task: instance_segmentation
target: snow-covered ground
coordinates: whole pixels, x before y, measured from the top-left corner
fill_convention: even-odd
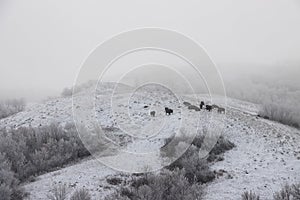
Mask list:
[[[259,193],[263,199],[271,199],[273,192],[278,190],[286,183],[293,183],[300,182],[300,132],[293,128],[271,121],[256,117],[258,110],[258,105],[233,99],[228,99],[227,104],[226,115],[215,112],[209,113],[203,110],[199,112],[189,110],[182,104],[185,100],[198,106],[197,100],[190,96],[177,96],[163,88],[145,88],[130,95],[125,93],[115,94],[112,105],[109,95],[113,87],[107,84],[104,91],[97,95],[95,116],[86,116],[88,121],[98,121],[102,127],[114,127],[112,134],[120,135],[124,134],[128,145],[122,146],[122,150],[137,153],[157,152],[164,144],[164,139],[172,136],[182,127],[187,132],[195,131],[198,122],[201,129],[209,123],[214,126],[225,125],[223,135],[237,146],[224,154],[225,160],[218,162],[211,167],[216,170],[222,169],[226,171],[224,176],[219,177],[205,188],[205,199],[213,200],[220,199],[239,199],[242,193],[247,190],[252,190]],[[97,159],[89,158],[71,166],[66,167],[60,170],[39,176],[36,181],[24,184],[24,189],[31,194],[31,199],[46,199],[53,185],[60,183],[67,184],[69,195],[76,189],[84,187],[90,191],[94,199],[102,199],[112,191],[113,186],[106,182],[106,177],[112,175],[120,173],[102,164]],[[0,120],[0,126],[10,127],[31,126],[35,127],[49,124],[53,122],[64,124],[73,120],[72,113],[72,101],[71,97],[48,100],[44,103],[30,105],[25,111],[4,119]],[[128,169],[133,161],[125,157],[121,150],[109,158],[120,162],[120,168]],[[85,90],[76,95],[76,102],[75,109],[83,109],[83,105],[91,90]],[[151,165],[157,167],[161,164],[160,155],[154,153],[152,159],[153,163],[139,163],[141,168]],[[174,108],[174,115],[166,116],[164,112],[164,107]],[[152,110],[156,111],[156,117],[151,117],[148,113]],[[213,102],[219,102],[216,96]],[[202,98],[208,102],[207,98]]]

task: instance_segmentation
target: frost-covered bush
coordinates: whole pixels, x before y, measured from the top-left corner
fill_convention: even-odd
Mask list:
[[[275,193],[274,196],[274,200],[300,200],[300,184],[295,184],[291,185],[285,185],[280,191]]]
[[[188,134],[183,132],[182,130],[182,134],[166,140],[166,144],[171,142],[174,144],[165,148],[161,148],[161,155],[164,157],[170,157],[175,156],[178,149],[182,150],[181,146],[187,147],[189,144],[182,144],[186,141],[191,141],[191,145],[180,158],[167,167],[168,170],[185,169],[185,176],[190,183],[196,182],[199,183],[206,183],[211,181],[215,178],[215,174],[209,168],[209,163],[219,159],[217,156],[233,148],[234,144],[227,140],[222,136],[218,140],[216,144],[211,151],[207,159],[200,159],[199,154],[200,149],[203,144],[204,138],[203,134],[197,134],[194,138],[190,139]]]
[[[260,197],[251,191],[249,193],[248,191],[242,194],[242,200],[259,200],[260,198]]]
[[[52,200],[65,200],[67,197],[67,189],[66,185],[62,184],[60,184],[55,186],[54,186],[52,190],[51,189],[51,193],[48,196],[49,199]]]
[[[5,118],[11,115],[15,114],[24,110],[26,105],[24,99],[9,99],[11,100],[1,101],[0,102],[0,119]]]
[[[71,196],[70,200],[91,200],[91,195],[89,193],[86,189],[82,188],[83,189],[76,190],[72,196]]]
[[[77,134],[76,130],[74,126],[67,126],[64,128],[54,124],[38,128],[23,128],[8,130],[0,130],[0,153],[4,154],[11,165],[11,169],[19,180],[23,181],[32,176],[49,171],[57,167],[61,167],[66,164],[81,157],[88,156],[89,152],[86,150]]]
[[[177,169],[181,169],[184,170],[184,175],[189,182],[192,183],[196,182],[197,183],[206,183],[212,181],[215,177],[215,175],[209,168],[207,160],[204,159],[200,159],[199,154],[199,150],[196,146],[192,145],[191,146],[185,153],[185,154],[166,168],[173,171]]]
[[[290,185],[286,184],[280,191],[274,193],[273,198],[275,200],[300,200],[300,184],[294,184]],[[250,193],[248,192],[243,193],[242,198],[242,200],[258,200],[261,198],[253,192],[251,191]]]
[[[7,200],[13,199],[16,200],[22,199],[22,198],[24,195],[23,191],[19,188],[18,183],[19,185],[19,181],[16,179],[15,174],[11,169],[11,164],[7,159],[5,155],[5,154],[0,153],[0,199]]]
[[[106,198],[106,200],[119,199],[124,199],[137,200],[141,199],[158,200],[173,200],[177,199],[186,200],[198,200],[202,199],[203,189],[201,185],[197,183],[191,183],[186,179],[184,170],[177,169],[173,171],[166,170],[162,170],[159,174],[148,174],[147,176],[143,176],[144,181],[134,184],[142,177],[135,177],[131,186],[129,187],[123,187],[119,190],[110,196]]]
[[[300,106],[299,102],[300,96],[300,86],[292,83],[288,83],[273,81],[268,82],[263,80],[249,81],[245,85],[244,83],[241,87],[237,86],[242,84],[227,84],[227,92],[228,96],[260,104],[261,108],[259,114],[268,118],[275,121],[292,126],[299,128],[300,126]]]

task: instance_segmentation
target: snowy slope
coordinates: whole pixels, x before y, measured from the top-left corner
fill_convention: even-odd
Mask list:
[[[224,154],[226,159],[212,166],[215,170],[222,169],[228,172],[223,176],[218,178],[213,182],[208,184],[205,190],[206,194],[205,199],[215,200],[220,199],[239,199],[242,193],[247,190],[257,191],[265,199],[271,199],[271,194],[287,182],[291,183],[300,182],[300,135],[298,130],[280,124],[256,117],[258,105],[228,98],[228,106],[225,119],[223,114],[213,113],[212,124],[218,126],[218,124],[225,123],[224,136],[236,144],[236,148]],[[156,151],[164,145],[164,139],[172,136],[180,127],[181,123],[184,123],[186,132],[192,131],[196,128],[195,121],[200,120],[200,125],[204,126],[212,113],[205,111],[196,112],[188,109],[182,104],[184,100],[196,104],[197,100],[190,96],[176,96],[163,88],[153,88],[149,87],[131,94],[128,100],[128,94],[124,93],[117,94],[114,98],[112,106],[109,95],[113,89],[113,85],[107,84],[101,93],[97,95],[96,110],[96,118],[102,127],[115,127],[114,134],[127,134],[128,142],[124,149],[131,152],[143,153]],[[62,183],[67,184],[70,194],[77,188],[85,187],[90,191],[94,198],[102,198],[110,192],[112,186],[107,183],[105,179],[107,176],[119,173],[90,158],[79,163],[54,172],[39,176],[35,182],[24,184],[26,191],[31,192],[31,199],[45,199],[53,184]],[[5,119],[0,120],[0,126],[10,126],[14,127],[25,126],[36,126],[45,125],[52,122],[63,123],[72,122],[72,101],[70,97],[50,100],[42,104],[36,104],[29,106],[27,110]],[[84,103],[88,95],[93,90],[86,90],[76,95],[78,102]],[[130,161],[126,160],[122,153],[118,153],[113,157],[123,165],[127,163],[130,168]],[[166,106],[174,109],[174,115],[166,116],[163,111]],[[159,155],[153,154],[153,166],[160,165]],[[156,117],[149,116],[150,110],[156,110]],[[93,115],[88,120],[95,120]],[[214,102],[218,102],[217,96],[216,98]],[[145,167],[144,163],[139,167]]]

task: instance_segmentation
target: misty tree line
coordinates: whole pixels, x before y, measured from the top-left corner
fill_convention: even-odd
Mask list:
[[[228,84],[228,96],[248,101],[262,105],[259,112],[260,116],[265,116],[271,119],[287,125],[293,126],[300,129],[300,106],[299,102],[300,96],[300,87],[296,85],[292,84],[282,83],[258,81],[254,82],[250,80],[247,84],[243,84],[242,87],[238,87],[236,83],[235,85]]]
[[[11,100],[0,101],[0,119],[7,117],[11,115],[15,114],[24,110],[26,105],[24,99],[9,99]]]

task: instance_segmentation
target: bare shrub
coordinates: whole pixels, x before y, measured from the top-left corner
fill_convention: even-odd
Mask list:
[[[87,190],[83,188],[82,189],[76,190],[72,196],[71,196],[70,200],[91,200],[91,196],[88,191],[89,190]]]
[[[54,186],[52,190],[51,191],[51,195],[50,193],[47,197],[51,200],[65,200],[67,197],[67,190],[66,185],[62,184],[60,184],[55,186]]]
[[[242,194],[242,200],[259,200],[260,198],[260,197],[251,191],[249,193],[248,191]]]
[[[109,184],[114,185],[120,185],[121,184],[123,180],[121,178],[117,177],[110,177],[112,178],[107,178],[106,180]]]
[[[132,185],[128,188],[124,187],[122,188],[111,196],[107,197],[106,200],[114,199],[119,196],[121,200],[122,199],[127,199],[136,200],[140,199],[159,200],[173,200],[177,199],[186,200],[198,200],[202,199],[203,189],[201,185],[196,183],[190,184],[183,174],[185,174],[184,170],[177,169],[173,171],[165,170],[162,171],[158,174],[150,174],[146,177],[146,176],[143,177],[144,181],[140,182],[139,181],[139,185],[134,183],[142,178],[137,176],[133,181]],[[145,182],[145,177],[147,180]]]

